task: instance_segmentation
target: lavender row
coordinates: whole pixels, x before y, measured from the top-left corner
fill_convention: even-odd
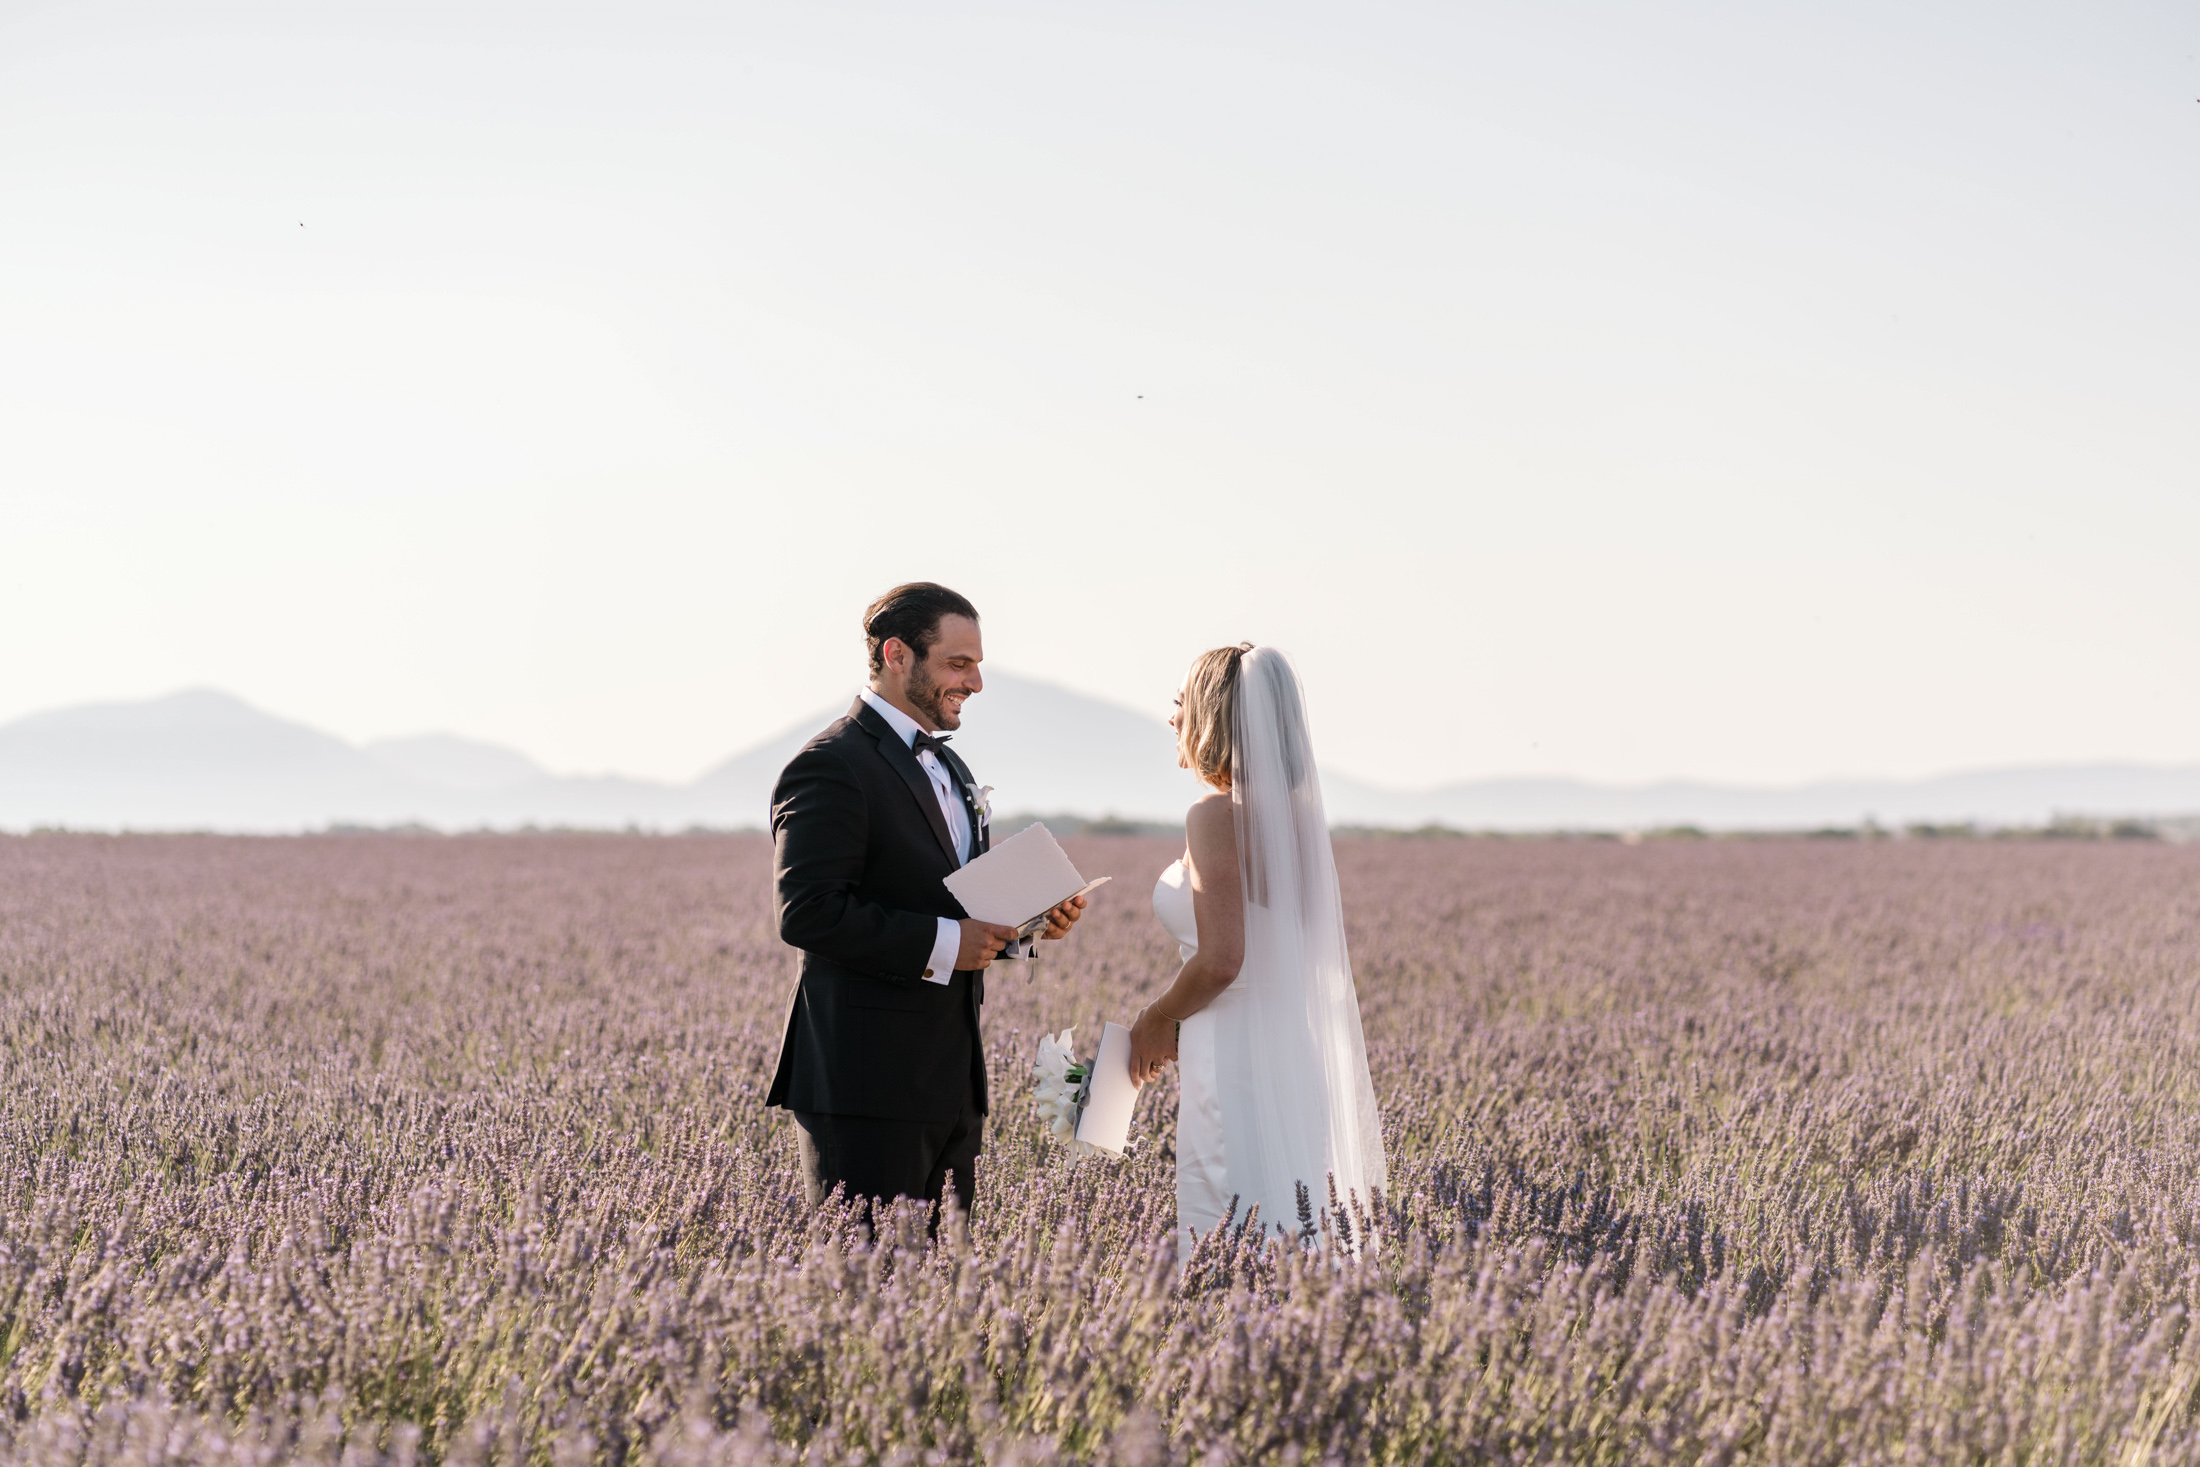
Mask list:
[[[1308,1199],[1305,1251],[1217,1235],[1181,1268],[1173,1253],[1172,1080],[1150,1089],[1129,1162],[1072,1161],[1022,1102],[1038,1033],[1128,1017],[1168,973],[1172,949],[1142,900],[1171,845],[1103,837],[1072,844],[1081,868],[1118,878],[1072,940],[1031,968],[997,967],[986,1004],[995,1092],[977,1212],[928,1249],[914,1217],[892,1219],[877,1241],[801,1206],[785,1117],[761,1107],[793,971],[768,922],[768,848],[746,838],[218,839],[48,836],[0,840],[0,1450],[21,1461],[1273,1461],[2123,1461],[2195,1459],[2200,1346],[2187,1329],[2200,1242],[2200,1123],[2194,1101],[2200,853],[2162,846],[1362,841],[1339,845],[1356,966],[1394,1177],[1385,1197]]]

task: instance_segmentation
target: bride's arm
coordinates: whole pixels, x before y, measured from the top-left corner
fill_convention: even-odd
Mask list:
[[[1186,869],[1193,893],[1198,949],[1181,968],[1170,988],[1142,1011],[1132,1026],[1131,1075],[1141,1085],[1157,1075],[1162,1065],[1176,1058],[1176,1024],[1205,1008],[1235,980],[1242,962],[1244,943],[1244,916],[1233,807],[1229,795],[1220,792],[1203,798],[1188,812]]]

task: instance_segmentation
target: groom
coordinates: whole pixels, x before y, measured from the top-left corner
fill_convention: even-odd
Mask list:
[[[798,985],[768,1103],[794,1112],[807,1197],[814,1208],[839,1184],[850,1199],[941,1198],[948,1175],[966,1212],[975,1200],[973,1172],[988,1100],[979,1017],[985,970],[1015,930],[967,917],[941,879],[988,848],[987,816],[970,770],[947,745],[965,700],[982,689],[978,612],[965,598],[940,585],[918,581],[887,591],[864,614],[871,678],[847,714],[810,741],[783,770],[772,797],[775,914],[782,940],[801,950]],[[1085,904],[1079,897],[1050,913],[1047,938],[1064,937]]]

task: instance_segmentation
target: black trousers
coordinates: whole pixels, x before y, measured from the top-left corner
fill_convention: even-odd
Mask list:
[[[878,1205],[902,1196],[939,1203],[951,1171],[957,1202],[967,1214],[975,1203],[974,1162],[980,1151],[984,1118],[973,1095],[966,1096],[961,1115],[951,1122],[926,1123],[795,1111],[800,1163],[809,1205],[815,1209],[840,1184],[849,1199],[867,1199]]]

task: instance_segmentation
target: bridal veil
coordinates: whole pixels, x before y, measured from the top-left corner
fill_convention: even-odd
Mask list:
[[[1231,1021],[1217,1026],[1215,1060],[1220,1091],[1237,1102],[1224,1107],[1225,1145],[1232,1185],[1242,1189],[1243,1209],[1259,1203],[1263,1227],[1297,1227],[1297,1184],[1307,1185],[1317,1210],[1326,1205],[1331,1177],[1341,1200],[1387,1186],[1386,1160],[1346,941],[1337,875],[1299,679],[1286,654],[1264,645],[1245,654],[1240,664],[1232,728],[1232,789],[1245,903],[1245,954],[1227,1006]]]

